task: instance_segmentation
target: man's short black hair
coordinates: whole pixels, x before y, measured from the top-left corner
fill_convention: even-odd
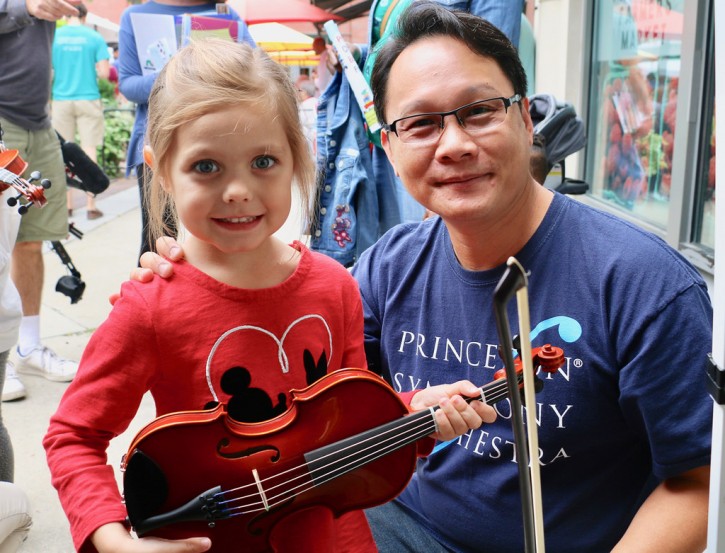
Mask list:
[[[427,0],[415,2],[402,13],[390,37],[383,42],[377,55],[371,77],[371,84],[376,112],[379,120],[385,122],[385,103],[390,69],[403,50],[420,39],[437,36],[446,36],[459,40],[464,43],[474,52],[484,57],[491,58],[498,64],[513,86],[514,93],[526,97],[527,79],[516,48],[500,30],[486,20],[466,12],[449,10],[435,2]],[[445,83],[441,83],[441,94]]]
[[[76,7],[79,13],[79,17],[80,19],[84,19],[87,15],[88,14],[88,10],[86,6],[82,3],[81,3],[76,6]]]

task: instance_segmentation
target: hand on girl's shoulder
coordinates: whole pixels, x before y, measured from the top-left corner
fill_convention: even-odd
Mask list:
[[[184,258],[183,248],[172,238],[168,237],[160,237],[156,243],[156,248],[159,253],[149,252],[145,252],[140,259],[140,266],[133,269],[130,273],[130,280],[143,283],[151,282],[155,274],[163,278],[169,278],[173,273],[173,266],[168,260],[177,261]],[[109,303],[113,306],[120,296],[120,293],[115,293],[109,296]]]

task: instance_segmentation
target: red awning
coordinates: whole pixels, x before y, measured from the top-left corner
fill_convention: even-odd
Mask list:
[[[271,22],[304,22],[323,23],[329,20],[340,20],[343,19],[303,0],[227,0],[227,4],[231,6],[248,25]]]

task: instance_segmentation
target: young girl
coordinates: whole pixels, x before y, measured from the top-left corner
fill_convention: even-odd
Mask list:
[[[107,552],[156,551],[203,552],[211,546],[207,538],[167,541],[154,538],[133,539],[124,521],[127,515],[105,452],[110,440],[127,428],[147,390],[153,394],[158,415],[187,410],[200,410],[214,401],[239,405],[234,418],[247,423],[269,420],[290,407],[289,390],[304,388],[327,373],[343,367],[365,367],[362,307],[355,281],[340,264],[295,242],[289,246],[273,236],[290,214],[293,180],[299,184],[306,207],[315,170],[299,120],[295,90],[284,69],[258,50],[245,45],[212,39],[195,42],[177,52],[160,74],[151,94],[145,160],[154,170],[149,192],[149,207],[156,235],[164,232],[164,210],[170,204],[187,234],[184,244],[187,260],[175,263],[171,280],[156,278],[151,284],[125,283],[109,317],[93,335],[83,355],[78,375],[64,396],[44,440],[53,481],[71,525],[72,536],[77,550]],[[271,533],[272,547],[278,551],[372,551],[376,550],[361,510],[335,519],[327,508],[319,507],[283,519]]]

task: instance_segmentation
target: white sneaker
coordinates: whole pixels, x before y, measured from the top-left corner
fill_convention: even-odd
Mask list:
[[[78,369],[78,363],[74,361],[61,358],[54,352],[45,346],[38,346],[27,355],[23,355],[16,348],[16,353],[18,358],[17,369],[19,373],[42,376],[49,380],[59,382],[69,382],[74,378]]]
[[[14,366],[12,362],[8,361],[6,364],[5,379],[2,390],[2,402],[17,400],[26,397],[26,388],[18,377]]]

